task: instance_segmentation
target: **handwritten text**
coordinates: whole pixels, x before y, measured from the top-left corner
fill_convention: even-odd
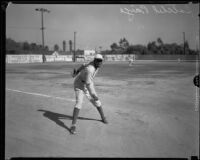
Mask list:
[[[187,10],[186,8],[182,9],[178,9],[175,4],[171,4],[173,5],[160,5],[158,6],[152,5],[151,8],[152,9],[154,13],[159,14],[189,14],[193,12]],[[150,12],[150,10],[144,5],[134,6],[136,5],[131,5],[130,8],[120,8],[120,12],[126,14],[130,16],[134,16],[136,14],[149,14]]]

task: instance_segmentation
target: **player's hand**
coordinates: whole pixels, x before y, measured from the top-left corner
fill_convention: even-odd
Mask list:
[[[94,94],[90,96],[95,100],[93,101],[98,101],[100,99],[95,95]]]
[[[77,74],[76,75],[77,72],[75,68],[71,73],[71,76],[74,78]]]

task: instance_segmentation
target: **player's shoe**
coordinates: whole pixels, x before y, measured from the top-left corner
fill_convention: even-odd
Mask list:
[[[71,134],[76,134],[76,126],[71,126],[70,131]]]
[[[108,122],[106,118],[103,118],[102,121],[103,123],[108,124]]]

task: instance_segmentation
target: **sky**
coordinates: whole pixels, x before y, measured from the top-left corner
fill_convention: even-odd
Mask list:
[[[6,37],[11,38],[18,42],[25,42],[42,44],[41,17],[41,12],[34,10],[37,8],[44,8],[49,10],[49,13],[45,12],[43,17],[44,19],[44,26],[45,28],[44,33],[45,45],[48,45],[50,50],[53,50],[55,44],[58,44],[60,49],[62,49],[62,44],[65,39],[67,46],[67,50],[69,50],[69,40],[74,41],[74,32],[76,32],[76,49],[94,49],[99,50],[101,46],[103,50],[110,49],[110,45],[113,43],[119,43],[121,38],[126,38],[130,44],[134,45],[137,44],[147,45],[149,42],[156,41],[159,36],[162,39],[164,43],[175,43],[179,44],[183,43],[183,31],[185,34],[185,40],[187,40],[191,49],[195,49],[199,48],[199,4],[167,4],[163,5],[159,4],[136,4],[138,5],[130,4],[53,4],[14,4],[10,3],[6,10]]]

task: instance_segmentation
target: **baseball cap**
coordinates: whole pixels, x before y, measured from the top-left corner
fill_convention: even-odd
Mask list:
[[[96,54],[94,58],[94,59],[98,59],[103,60],[103,56],[100,54]]]

